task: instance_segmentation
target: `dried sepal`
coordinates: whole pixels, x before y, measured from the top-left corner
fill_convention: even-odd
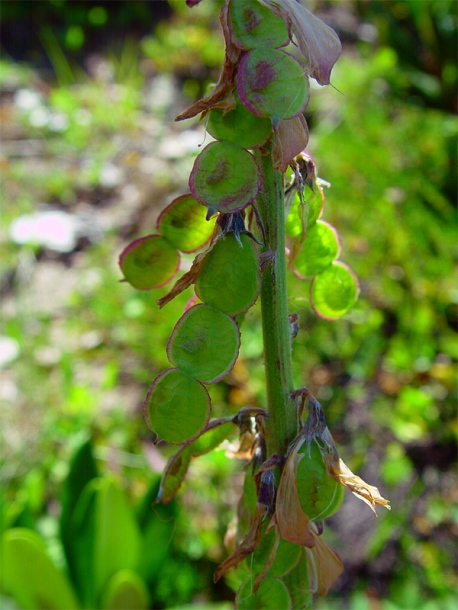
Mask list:
[[[167,294],[157,301],[158,306],[161,308],[167,304],[190,286],[194,284],[199,274],[200,269],[204,262],[205,258],[212,249],[215,243],[215,238],[205,252],[198,254],[195,258],[191,266],[191,268],[178,279]]]
[[[305,548],[309,578],[311,592],[322,596],[326,595],[328,591],[343,571],[344,567],[342,562],[336,551],[329,546],[317,532],[315,525],[311,523],[311,533],[315,541],[315,546],[312,548]]]
[[[274,137],[272,153],[272,157],[274,169],[282,173],[285,173],[289,165],[293,160],[295,156],[302,152],[306,148],[309,138],[309,130],[303,114],[299,116],[280,121]]]
[[[315,544],[315,540],[309,528],[310,520],[302,509],[300,502],[296,484],[297,466],[301,458],[298,451],[305,440],[299,437],[290,452],[283,469],[277,493],[275,519],[279,531],[282,538],[290,542],[312,548]]]
[[[249,530],[247,534],[243,540],[233,553],[224,561],[219,565],[214,574],[214,581],[215,583],[231,568],[236,566],[254,551],[261,541],[262,537],[262,530],[263,520],[267,511],[267,507],[259,502],[256,505],[256,506]]]
[[[214,107],[225,108],[221,103],[227,95],[234,88],[235,79],[237,70],[243,51],[237,48],[232,41],[230,29],[228,23],[228,7],[226,3],[221,9],[220,20],[225,40],[225,55],[223,67],[218,82],[212,90],[209,95],[200,100],[176,117],[176,121],[179,121],[191,118]]]
[[[295,0],[259,0],[285,21],[290,31],[295,37],[302,53],[307,61],[309,73],[321,85],[329,85],[331,71],[341,53],[342,47],[336,32]]]

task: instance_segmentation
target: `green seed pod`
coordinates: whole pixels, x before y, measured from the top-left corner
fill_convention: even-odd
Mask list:
[[[229,7],[229,15],[232,39],[235,45],[244,50],[258,47],[265,48],[274,48],[285,46],[289,41],[289,35],[287,26],[284,20],[276,15],[269,9],[261,4],[258,0],[231,0]]]
[[[240,345],[240,333],[235,321],[226,314],[205,304],[192,306],[178,321],[173,331],[167,346],[167,355],[171,363],[192,377],[208,384],[215,383],[223,378],[232,368],[236,360]]]
[[[136,240],[127,246],[121,254],[119,258],[119,265],[127,282],[139,290],[149,290],[163,286],[174,277],[177,272],[179,267],[180,257],[178,251],[165,239],[159,235],[150,235]]]
[[[290,55],[283,51],[263,48],[252,50],[246,53],[241,60],[237,75],[237,90],[240,100],[250,112],[258,116],[271,118],[274,126],[277,127],[280,121],[299,115],[307,105],[309,97],[309,88],[308,79],[299,63]]]
[[[313,439],[310,445],[310,456],[307,443],[303,444],[298,453],[298,456],[303,456],[298,463],[297,467],[296,480],[297,489],[302,510],[312,520],[321,520],[330,517],[339,510],[344,498],[344,487],[328,475],[319,446]]]
[[[161,438],[172,444],[180,444],[197,437],[209,420],[211,408],[210,398],[206,389],[203,385],[179,369],[167,369],[156,378],[150,388],[143,406],[145,418],[150,428]]]
[[[189,180],[190,189],[194,198],[207,207],[209,212],[208,217],[217,211],[228,213],[241,210],[250,204],[258,194],[262,183],[259,168],[252,154],[237,144],[226,141],[209,143],[196,159]]]
[[[254,303],[259,295],[260,287],[260,272],[256,250],[253,241],[246,235],[240,234],[241,247],[233,233],[229,233],[224,237],[219,239],[205,258],[195,285],[195,291],[200,300],[230,315],[235,316],[248,310]]]
[[[330,266],[333,261],[339,256],[340,250],[340,242],[336,229],[329,224],[323,221],[317,221],[312,227],[307,230],[306,238],[294,263],[296,271],[303,277],[311,277],[320,273]]]
[[[357,299],[359,291],[358,281],[356,277],[349,267],[340,261],[334,261],[328,268],[318,275],[314,277],[310,288],[311,304],[314,311],[319,317],[328,320],[335,320],[343,316],[353,306]]]
[[[292,608],[292,604],[291,597],[285,584],[279,578],[265,578],[260,585],[257,593],[253,593],[253,586],[252,579],[248,578],[242,585],[237,593],[236,600],[236,608],[239,610],[288,610]]]
[[[205,209],[190,194],[179,197],[173,200],[161,213],[157,221],[157,229],[162,236],[173,246],[179,250],[186,253],[194,252],[202,248],[209,240],[213,231],[214,225],[205,219]]]
[[[227,112],[226,113],[219,109],[210,110],[207,128],[208,132],[216,139],[231,142],[247,149],[256,148],[264,144],[272,133],[272,124],[270,119],[256,116],[248,110],[241,103],[237,103],[234,109]]]

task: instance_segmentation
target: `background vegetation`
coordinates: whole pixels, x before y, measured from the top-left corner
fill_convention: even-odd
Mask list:
[[[71,456],[84,441],[91,438],[99,472],[117,476],[140,520],[172,446],[154,446],[140,410],[148,384],[167,364],[164,345],[190,294],[186,294],[159,311],[155,302],[167,289],[141,294],[120,281],[117,256],[129,240],[153,232],[156,215],[173,197],[186,192],[190,168],[205,134],[198,120],[175,125],[172,118],[216,80],[224,53],[217,17],[219,1],[206,0],[190,12],[181,0],[120,2],[17,1],[2,6],[0,81],[2,216],[0,259],[3,328],[0,340],[2,527],[23,526],[39,532],[55,564],[66,570],[58,520]],[[333,73],[333,88],[314,88],[307,116],[312,134],[309,148],[316,159],[321,177],[331,182],[324,218],[336,226],[343,240],[344,257],[359,277],[362,295],[354,309],[339,322],[322,322],[311,313],[305,282],[291,278],[291,310],[300,314],[300,332],[293,345],[296,383],[307,384],[322,403],[344,460],[391,499],[393,510],[374,520],[370,511],[348,496],[340,512],[330,520],[327,534],[347,567],[331,596],[317,603],[318,608],[430,610],[456,607],[456,439],[457,288],[456,279],[456,60],[457,21],[455,0],[344,0],[337,2],[315,1],[315,11],[339,32],[345,49]],[[149,583],[151,608],[227,607],[237,581],[212,584],[212,571],[226,554],[222,540],[236,506],[243,467],[227,457],[225,448],[195,460],[178,501],[155,513],[157,529],[147,553],[155,566]],[[234,412],[246,404],[265,406],[259,311],[254,307],[243,327],[242,358],[230,375],[211,390],[216,414]],[[4,596],[1,607],[15,608],[15,601]]]

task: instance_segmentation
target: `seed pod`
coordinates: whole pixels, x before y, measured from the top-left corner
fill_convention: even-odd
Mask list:
[[[340,507],[343,501],[344,495],[344,487],[328,475],[324,461],[319,447],[316,441],[312,440],[310,444],[310,451],[307,443],[303,444],[298,453],[300,459],[297,466],[296,477],[296,481],[297,489],[302,510],[308,515],[311,520],[319,520],[327,518],[334,514]]]
[[[243,248],[238,242],[234,234],[230,233],[216,242],[202,264],[195,285],[196,293],[200,300],[232,316],[245,312],[253,305],[259,295],[260,287],[260,273],[256,249],[251,239],[243,234],[239,236]]]

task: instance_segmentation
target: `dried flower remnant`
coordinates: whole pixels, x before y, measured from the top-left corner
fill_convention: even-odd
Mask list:
[[[377,487],[370,485],[352,472],[340,458],[333,438],[326,424],[322,407],[319,402],[305,389],[295,393],[295,398],[301,398],[300,410],[303,410],[305,401],[309,401],[309,414],[306,422],[290,449],[288,460],[297,453],[305,442],[309,447],[312,440],[317,442],[329,476],[348,489],[361,500],[370,506],[376,516],[377,514],[375,508],[377,504],[391,510],[389,501],[382,497]]]
[[[309,75],[322,85],[329,85],[331,70],[339,57],[342,49],[340,41],[335,31],[295,0],[260,0],[262,4],[269,8],[286,22],[290,31],[295,37],[302,53],[306,59]]]

